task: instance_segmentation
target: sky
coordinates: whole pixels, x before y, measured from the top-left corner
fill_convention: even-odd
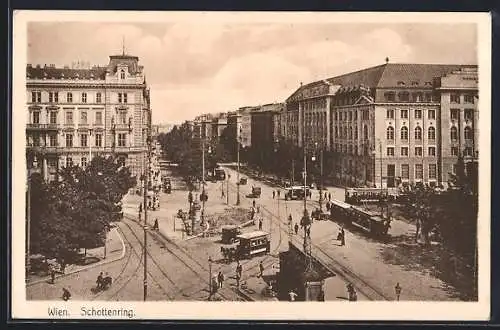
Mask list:
[[[78,60],[97,65],[107,65],[110,55],[121,54],[123,45],[127,54],[138,56],[141,64],[145,67],[146,78],[151,90],[151,101],[154,123],[179,123],[191,119],[200,114],[233,111],[240,107],[283,101],[299,87],[301,82],[306,83],[384,63],[387,56],[391,63],[418,63],[477,64],[477,45],[476,25],[467,23],[459,24],[402,23],[392,24],[356,23],[248,23],[208,21],[202,23],[193,21],[163,23],[33,22],[28,25],[28,63],[41,64],[70,65]]]

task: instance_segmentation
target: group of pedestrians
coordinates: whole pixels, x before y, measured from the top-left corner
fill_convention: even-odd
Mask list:
[[[273,190],[272,195],[274,200],[277,195],[278,200],[280,197],[280,190]]]

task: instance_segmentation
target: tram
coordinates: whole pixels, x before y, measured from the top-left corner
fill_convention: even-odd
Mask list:
[[[390,227],[390,220],[382,218],[378,213],[365,210],[359,207],[355,206],[336,200],[332,200],[330,210],[332,219],[337,219],[341,222],[348,224],[351,224],[374,236],[386,236]]]
[[[255,231],[236,235],[236,237],[230,240],[231,246],[221,246],[221,252],[225,261],[239,260],[244,259],[249,259],[254,256],[262,254],[266,254],[270,252],[270,233],[263,231]]]
[[[398,199],[400,193],[398,188],[345,188],[345,201],[351,204],[373,203],[377,203],[383,200],[394,200]]]

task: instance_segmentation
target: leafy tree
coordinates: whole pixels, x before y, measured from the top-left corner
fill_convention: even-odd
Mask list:
[[[134,186],[136,179],[130,175],[128,168],[120,166],[113,158],[104,158],[96,156],[85,170],[76,166],[61,169],[58,173],[60,180],[46,184],[41,178],[31,177],[31,244],[34,253],[40,253],[48,257],[69,259],[81,248],[92,248],[103,244],[110,222],[118,219],[117,215],[121,210],[120,201],[130,188]]]

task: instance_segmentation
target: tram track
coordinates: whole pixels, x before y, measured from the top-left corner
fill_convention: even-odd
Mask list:
[[[132,252],[132,246],[128,240],[124,237],[123,232],[118,226],[118,229],[121,233],[122,238],[127,242],[128,248],[126,247],[127,258],[126,260],[120,269],[120,270],[117,274],[113,276],[113,282],[117,283],[121,281],[124,277],[125,271],[130,264],[131,266],[131,260],[133,255]],[[96,300],[102,296],[107,292],[105,291],[99,291],[92,297],[91,301]],[[135,269],[133,272],[134,273],[139,269],[140,265],[140,263]],[[124,283],[127,283],[131,280],[129,279]]]
[[[209,283],[205,275],[210,271],[199,261],[190,255],[188,251],[167,239],[163,236],[155,232],[148,231],[147,234],[154,239],[156,243],[160,244],[160,248],[168,251],[171,256],[178,260],[181,264],[198,278],[203,285],[205,289]],[[174,300],[181,296],[185,298],[197,293],[198,293],[204,289],[200,290],[198,285],[195,290],[190,290],[195,286],[191,285],[183,287],[176,285],[175,295],[171,296]],[[174,283],[171,277],[160,265],[156,257],[154,257],[150,252],[146,252],[148,256],[158,268],[163,276],[169,280],[173,285]],[[225,300],[235,300],[220,291],[216,294]],[[125,215],[126,221],[132,222],[139,225],[134,219]],[[130,223],[125,225],[130,227]]]
[[[323,262],[317,257],[315,259],[332,272],[340,276],[345,280],[353,284],[356,288],[358,290],[370,300],[392,300],[377,288],[364,280],[360,276],[344,265],[340,263],[317,244],[311,242],[313,254],[315,250],[320,252],[334,267],[332,267]],[[266,207],[263,205],[259,205],[260,209],[267,213],[271,221],[276,221],[286,226],[288,225]],[[316,207],[318,202],[310,200],[306,201],[306,205],[310,207]],[[293,236],[291,238],[293,244],[294,240],[300,244],[300,240]],[[280,226],[281,231],[285,229]],[[233,187],[230,188],[233,192]]]

